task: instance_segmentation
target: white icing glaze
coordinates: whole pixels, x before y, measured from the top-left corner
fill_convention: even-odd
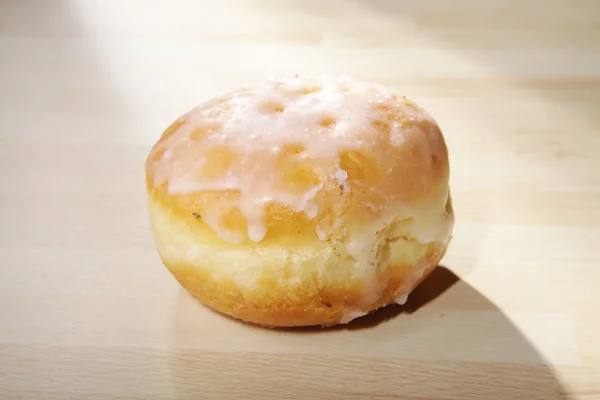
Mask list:
[[[405,305],[408,300],[409,294],[409,292],[406,292],[396,297],[395,302],[400,305]]]
[[[346,324],[356,319],[364,316],[368,314],[367,313],[358,311],[350,311],[352,312],[348,312],[341,318],[340,323],[342,324]]]
[[[173,195],[209,191],[235,190],[240,194],[235,205],[248,220],[248,238],[259,243],[266,235],[265,212],[267,204],[274,202],[287,206],[297,212],[304,212],[309,219],[313,219],[320,213],[315,197],[327,181],[337,182],[345,194],[351,190],[347,182],[348,174],[339,166],[339,157],[343,152],[358,149],[373,151],[381,133],[373,124],[376,107],[404,104],[391,90],[383,86],[346,77],[337,78],[325,77],[305,78],[283,77],[267,81],[262,87],[238,91],[235,95],[214,99],[187,114],[185,122],[161,144],[167,150],[154,164],[155,186],[168,181],[167,191]],[[319,183],[299,193],[293,189],[285,189],[286,177],[278,166],[283,157],[295,157],[296,161],[309,163],[318,175]],[[210,205],[212,209],[203,215],[203,220],[223,239],[235,243],[243,240],[243,235],[226,230],[221,219],[232,207]],[[211,169],[210,154],[224,149],[230,156],[230,162],[215,176],[206,176],[205,169]],[[438,224],[425,221],[417,231],[422,239],[433,240],[443,237]],[[401,111],[408,121],[429,118],[427,114],[411,105],[406,105]],[[404,140],[402,124],[396,121],[390,127],[390,142],[400,143]],[[367,261],[369,249],[361,245],[355,245],[354,255]],[[373,232],[367,232],[364,243],[372,243]],[[374,210],[386,214],[381,205],[370,204]],[[326,236],[326,232],[319,230],[314,233],[323,241]],[[390,221],[385,220],[373,228],[374,232]],[[289,149],[295,145],[299,152],[289,153]]]

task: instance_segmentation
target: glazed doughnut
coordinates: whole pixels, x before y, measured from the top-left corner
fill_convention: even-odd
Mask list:
[[[329,326],[347,322],[393,302],[403,304],[414,287],[436,267],[450,243],[454,222],[449,186],[449,162],[447,146],[439,126],[428,113],[412,101],[379,84],[346,77],[295,77],[278,77],[207,100],[172,123],[149,152],[145,166],[150,222],[160,258],[180,284],[204,305],[216,311],[250,323],[271,327],[320,325]]]

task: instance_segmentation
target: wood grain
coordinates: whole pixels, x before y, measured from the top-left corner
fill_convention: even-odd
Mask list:
[[[594,0],[404,1],[380,0],[266,0],[182,1],[0,0],[0,310],[0,399],[501,399],[600,399],[600,248],[600,3]],[[337,329],[264,330],[239,323],[209,311],[187,296],[159,262],[148,227],[142,167],[144,158],[161,131],[180,114],[209,97],[243,84],[281,73],[347,74],[391,85],[427,108],[443,127],[450,151],[457,224],[453,243],[441,267],[417,289],[405,307],[390,307]]]

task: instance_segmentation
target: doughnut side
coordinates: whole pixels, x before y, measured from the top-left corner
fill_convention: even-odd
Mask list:
[[[162,261],[183,287],[201,303],[221,313],[252,323],[270,327],[308,326],[313,325],[329,326],[347,322],[393,302],[403,303],[413,288],[435,268],[445,252],[447,243],[441,242],[421,243],[410,236],[410,220],[395,219],[366,244],[360,232],[348,234],[343,241],[323,241],[317,238],[302,237],[295,241],[288,239],[259,243],[248,242],[241,245],[232,245],[220,238],[201,220],[183,218],[181,213],[156,199],[151,199],[149,205],[151,225]],[[372,253],[375,265],[366,265],[352,255],[353,240],[363,240],[362,246]]]

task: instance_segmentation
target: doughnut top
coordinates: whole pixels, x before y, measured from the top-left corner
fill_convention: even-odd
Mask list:
[[[415,210],[436,201],[441,201],[443,210],[447,197],[448,163],[446,146],[436,123],[421,107],[383,86],[346,77],[281,77],[207,101],[181,117],[166,130],[149,155],[146,168],[152,187],[165,189],[164,197],[177,200],[183,208],[196,207],[196,212],[222,239],[235,243],[248,239],[258,243],[266,237],[271,220],[283,221],[292,214],[313,226],[315,234],[323,240],[343,223],[367,221],[404,212],[407,218],[414,218]],[[439,234],[423,228],[421,234],[434,241]]]

